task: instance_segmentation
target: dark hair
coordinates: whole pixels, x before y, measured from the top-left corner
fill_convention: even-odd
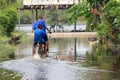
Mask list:
[[[39,29],[42,29],[42,25],[40,23],[38,26]]]
[[[39,19],[43,19],[43,17],[41,16],[39,16]]]

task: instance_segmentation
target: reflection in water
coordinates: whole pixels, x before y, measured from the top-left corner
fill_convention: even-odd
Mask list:
[[[56,59],[66,60],[70,61],[74,61],[75,53],[73,52],[75,52],[74,48],[75,50],[74,45],[75,47],[74,43],[74,39],[72,38],[51,38],[53,39],[49,39],[49,56],[50,56]],[[79,39],[79,37],[76,41],[76,51],[77,59],[85,59],[86,55],[86,51],[87,52],[91,51],[92,47],[89,43],[87,39]],[[29,41],[25,43],[25,45],[20,46],[16,51],[16,58],[21,58],[29,56],[33,55],[32,54],[32,40],[29,40]]]
[[[58,59],[59,58],[60,59],[61,57],[62,61],[64,59],[69,59],[71,61],[75,60],[74,59],[75,53],[73,52],[75,52],[74,48],[75,50],[74,45],[75,47],[74,43],[74,39],[72,38],[54,38],[49,40],[50,45],[49,46],[50,50],[49,51],[49,55],[53,56],[54,55],[58,55],[54,57]],[[81,59],[85,58],[86,52],[90,51],[91,47],[89,47],[90,45],[87,39],[77,39],[76,42],[76,52],[77,58]]]
[[[107,53],[106,53],[104,46],[102,50],[99,50],[102,52],[98,52],[98,45],[95,44],[97,44],[96,41],[88,41],[87,39],[83,39],[77,38],[76,41],[76,45],[73,43],[75,43],[74,40],[75,42],[74,38],[50,38],[49,41],[49,56],[52,58],[56,59],[56,60],[71,61],[73,62],[75,57],[75,49],[74,47],[76,46],[76,57],[77,55],[76,59],[79,60],[86,60],[86,52],[87,54],[87,60],[90,61],[85,64],[89,65],[96,66],[97,64],[98,68],[104,69],[108,69],[111,68],[109,69],[114,70],[118,68],[119,68],[119,63],[120,65],[119,60],[120,62],[119,58],[119,57],[117,52],[112,52],[112,54],[113,58],[112,57],[108,57],[106,56],[111,56],[111,53],[108,49]],[[32,54],[32,40],[27,41],[26,43],[16,50],[16,58],[21,58],[29,56],[33,55]],[[93,46],[94,44],[94,48]],[[113,63],[112,62],[113,59]],[[110,54],[107,54],[108,53]],[[90,62],[91,61],[93,62]]]
[[[18,47],[15,53],[16,57],[17,58],[22,58],[27,57],[32,55],[32,46],[33,40],[29,40],[23,44],[19,46],[19,49]]]
[[[98,48],[97,45],[92,46],[93,50],[92,48],[92,54],[91,54],[88,52],[86,56],[86,60],[84,65],[87,66],[95,66],[100,69],[104,69],[109,70],[116,71],[120,70],[120,56],[118,52],[119,51],[117,51],[113,48],[114,49],[110,49],[108,46],[104,45],[101,45],[99,44]]]

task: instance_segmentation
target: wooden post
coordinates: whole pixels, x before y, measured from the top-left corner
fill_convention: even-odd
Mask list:
[[[34,23],[34,11],[33,8],[31,14],[32,12],[32,23]]]
[[[77,58],[76,45],[76,36],[74,39],[74,60],[75,62]],[[75,20],[74,27],[74,32],[76,32],[76,22]]]
[[[36,21],[38,18],[38,9],[34,9],[36,10]]]

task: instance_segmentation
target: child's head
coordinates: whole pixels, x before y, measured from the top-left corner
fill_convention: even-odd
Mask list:
[[[38,26],[39,29],[42,29],[42,25],[40,23]]]
[[[39,19],[43,19],[43,17],[41,16],[39,16]]]

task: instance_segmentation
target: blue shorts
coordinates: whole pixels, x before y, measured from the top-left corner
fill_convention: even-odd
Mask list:
[[[38,44],[36,43],[43,44],[45,45],[45,41],[44,43],[38,42],[34,42],[33,46],[34,44],[34,47]]]
[[[48,41],[48,36],[46,35],[42,38],[44,38],[45,42]]]

